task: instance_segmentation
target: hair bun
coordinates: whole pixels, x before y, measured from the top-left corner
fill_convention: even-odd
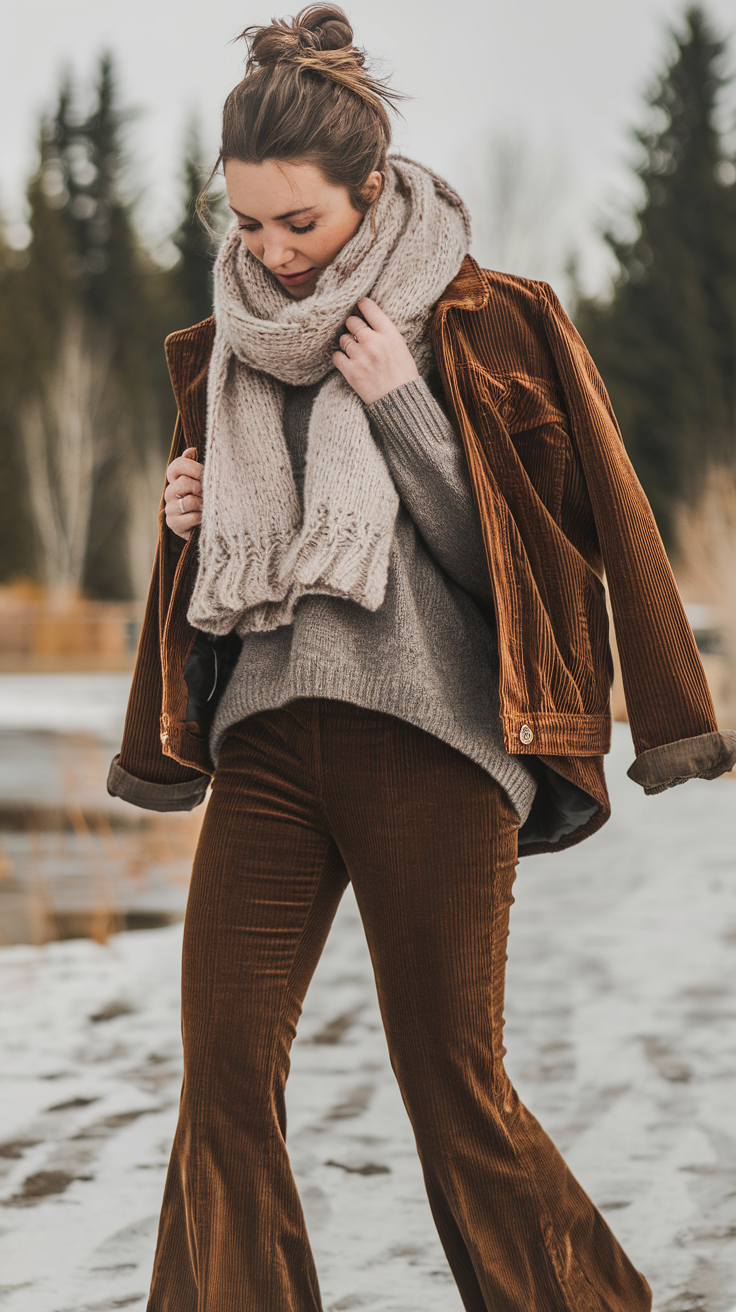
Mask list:
[[[285,19],[274,20],[270,25],[249,27],[242,34],[249,46],[248,71],[260,67],[272,66],[280,62],[298,61],[305,52],[314,53],[343,50],[351,54],[356,64],[363,66],[364,58],[363,53],[353,46],[353,29],[344,11],[336,5],[314,3],[301,10],[290,22]]]
[[[300,12],[292,22],[302,45],[315,50],[334,50],[349,47],[353,44],[353,29],[346,15],[337,5],[312,4]]]

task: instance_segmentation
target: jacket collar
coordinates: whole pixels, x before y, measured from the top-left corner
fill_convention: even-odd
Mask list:
[[[466,311],[472,311],[484,308],[488,302],[490,295],[490,289],[480,267],[471,255],[467,255],[464,260],[458,273],[445,290],[437,303],[436,314],[442,318],[451,308]]]

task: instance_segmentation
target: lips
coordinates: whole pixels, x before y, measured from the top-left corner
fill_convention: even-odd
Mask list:
[[[315,266],[291,275],[283,274],[277,274],[277,277],[284,282],[290,284],[294,284],[304,279],[315,271]]]

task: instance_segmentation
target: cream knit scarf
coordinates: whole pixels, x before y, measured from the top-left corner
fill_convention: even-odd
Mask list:
[[[215,267],[216,332],[208,379],[208,420],[198,572],[188,614],[191,625],[215,634],[269,630],[291,623],[296,602],[305,594],[326,594],[352,600],[371,611],[383,603],[398,496],[383,457],[372,439],[363,404],[331,362],[341,330],[360,297],[369,293],[402,332],[421,374],[426,376],[432,361],[429,333],[431,308],[459,269],[469,245],[470,221],[464,205],[450,186],[424,167],[400,157],[390,157],[383,192],[355,234],[320,277],[313,295],[298,302],[290,298],[243,244],[236,228],[225,239]],[[303,512],[298,500],[282,426],[284,384],[309,385],[324,379],[311,412],[307,444]]]

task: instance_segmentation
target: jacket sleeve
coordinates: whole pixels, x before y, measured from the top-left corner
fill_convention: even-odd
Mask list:
[[[162,682],[160,631],[167,579],[175,564],[165,528],[163,502],[159,511],[159,538],[136,660],[120,752],[111,763],[107,784],[108,792],[137,806],[156,811],[190,810],[204,800],[209,782],[209,776],[182,765],[162,752],[160,722],[163,689]],[[172,451],[177,449],[181,431],[178,421]]]
[[[586,347],[551,288],[538,283],[547,338],[565,396],[573,442],[580,459],[595,520],[609,588],[629,719],[637,757],[628,775],[652,794],[694,777],[715,778],[736,764],[736,733],[720,733],[702,664],[653,515],[628,457],[606,390]]]

